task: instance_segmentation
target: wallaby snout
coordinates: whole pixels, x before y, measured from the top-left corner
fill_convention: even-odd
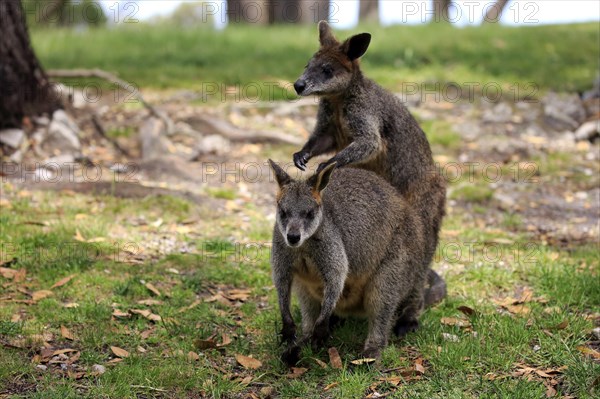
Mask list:
[[[294,88],[297,94],[300,96],[306,87],[306,82],[304,79],[300,78],[294,84]]]
[[[290,245],[290,246],[294,246],[299,243],[301,238],[301,234],[296,232],[288,232],[286,236],[287,240]]]

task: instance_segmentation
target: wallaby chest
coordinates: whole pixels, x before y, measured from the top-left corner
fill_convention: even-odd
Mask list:
[[[365,290],[369,282],[369,275],[350,274],[345,276],[341,275],[336,277],[344,278],[344,288],[335,308],[336,313],[343,315],[348,315],[363,316],[365,312],[363,303]],[[324,289],[323,272],[319,270],[317,263],[313,260],[309,258],[304,258],[293,267],[294,283],[298,285],[313,298],[318,301],[323,301]]]

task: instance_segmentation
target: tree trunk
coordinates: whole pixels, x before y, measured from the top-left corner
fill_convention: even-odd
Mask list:
[[[60,101],[37,58],[31,46],[24,13],[21,2],[12,0],[7,1],[1,0],[0,5],[0,87],[2,91],[0,98],[0,129],[12,127],[21,127],[23,117],[36,115],[46,112],[50,113],[60,107]]]
[[[228,22],[232,24],[241,23],[263,25],[267,24],[269,20],[269,0],[227,0],[227,12]]]
[[[329,12],[329,0],[268,0],[269,14],[269,24],[305,24],[316,23],[322,20],[328,20]]]
[[[510,0],[497,0],[495,4],[487,9],[486,13],[481,23],[497,23],[500,19],[503,10],[509,1]]]
[[[449,8],[452,0],[433,0],[434,15],[431,22],[448,22],[449,16]]]
[[[359,15],[359,22],[374,22],[379,23],[379,0],[360,0]]]

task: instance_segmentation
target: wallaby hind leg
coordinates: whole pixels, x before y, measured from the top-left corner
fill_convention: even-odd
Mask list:
[[[401,293],[409,290],[404,288],[411,285],[410,268],[398,263],[402,262],[400,255],[383,261],[377,273],[365,291],[365,307],[369,313],[369,327],[368,334],[363,351],[363,356],[367,358],[373,358],[378,359],[388,342],[392,326],[397,314],[396,313],[398,306],[404,299]]]
[[[402,337],[409,333],[417,331],[419,327],[419,323],[418,318],[423,309],[424,302],[423,297],[423,289],[413,289],[410,295],[398,308],[398,317],[393,330],[398,337]]]

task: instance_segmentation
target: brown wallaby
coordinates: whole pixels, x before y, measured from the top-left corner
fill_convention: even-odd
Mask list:
[[[364,33],[353,36],[341,43],[335,38],[328,23],[322,20],[319,24],[320,48],[309,61],[304,72],[294,85],[298,94],[303,96],[316,95],[320,97],[316,127],[304,147],[293,156],[294,164],[303,171],[311,158],[326,153],[337,152],[331,159],[319,165],[317,172],[334,163],[339,167],[350,165],[373,171],[391,183],[411,205],[422,220],[427,238],[425,262],[429,265],[433,259],[437,245],[440,227],[445,211],[445,183],[435,168],[429,143],[423,131],[410,113],[397,97],[363,75],[359,65],[359,58],[367,51],[372,35]],[[432,269],[428,278],[430,286],[425,294],[428,304],[442,300],[446,294],[446,284]]]
[[[414,326],[423,307],[423,289],[430,265],[425,261],[427,236],[421,219],[395,188],[378,175],[370,171],[348,167],[334,170],[335,164],[331,164],[305,181],[294,180],[278,165],[269,160],[279,187],[271,257],[273,281],[277,290],[282,322],[282,338],[287,345],[281,359],[289,364],[296,364],[301,345],[308,342],[319,346],[329,335],[330,318],[335,314],[343,317],[352,315],[368,317],[369,325],[363,355],[370,358],[379,358],[381,351],[387,344],[391,329],[395,326],[396,331],[407,332]],[[302,338],[296,342],[295,325],[290,308],[292,287],[296,291],[300,304],[302,319]]]

